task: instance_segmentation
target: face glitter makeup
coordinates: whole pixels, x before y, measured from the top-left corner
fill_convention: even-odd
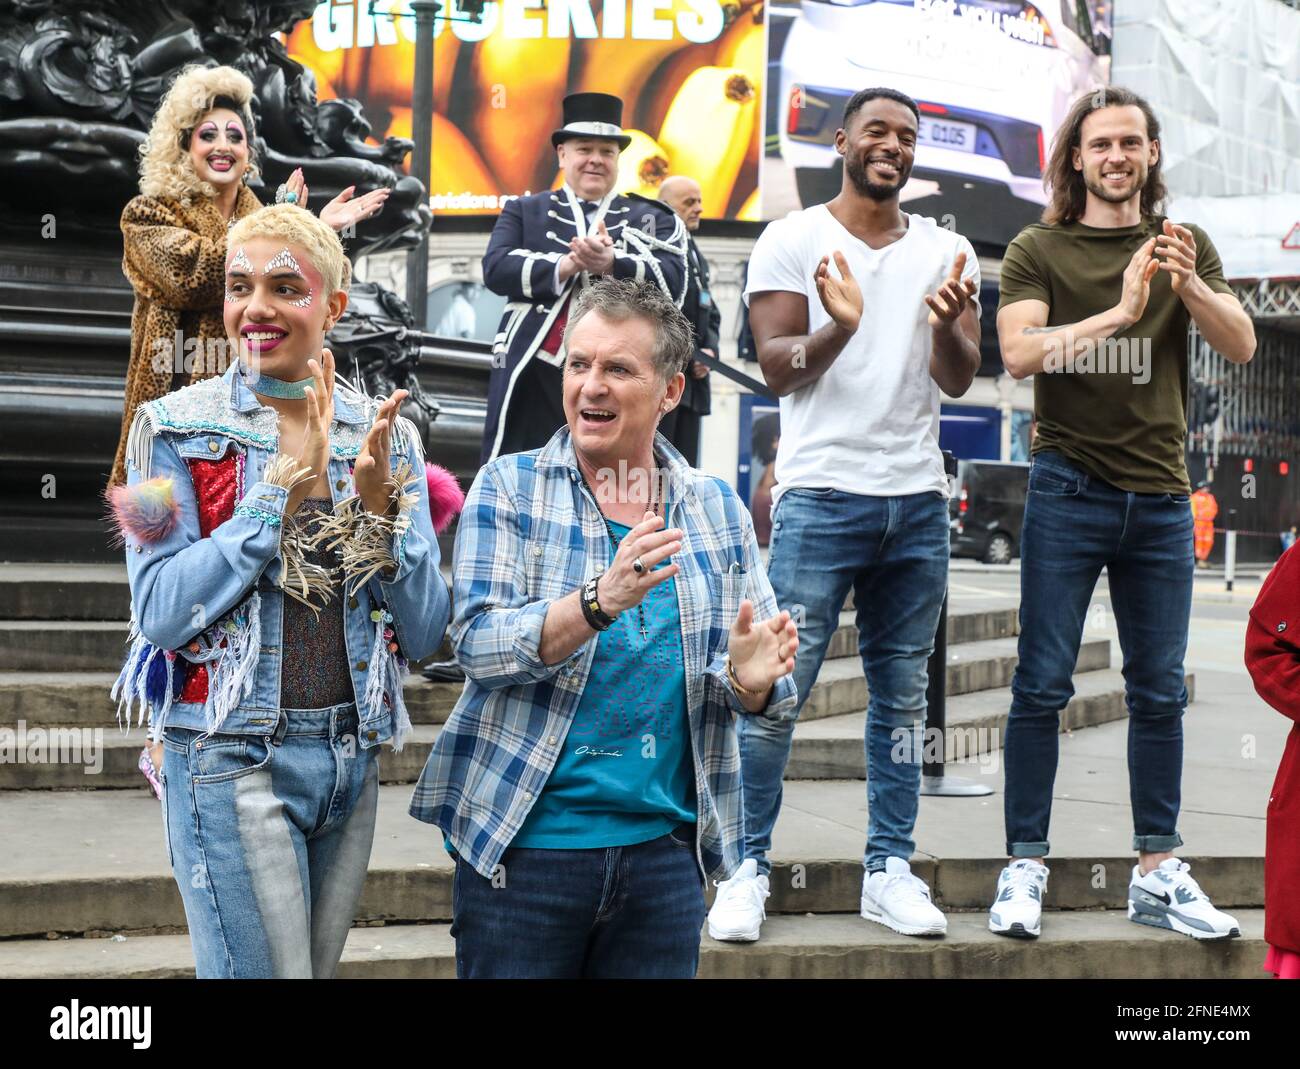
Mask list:
[[[265,270],[268,273],[279,268],[287,267],[301,275],[305,274],[300,265],[288,248],[283,248],[267,264]]]
[[[248,258],[243,247],[240,247],[230,261],[230,269],[240,269],[251,275],[255,275],[255,270],[251,262]],[[225,303],[235,303],[241,298],[230,291],[228,284],[225,294]]]
[[[294,307],[302,308],[306,308],[310,306],[312,302],[315,290],[309,289],[308,293],[303,297],[296,300],[286,302]]]

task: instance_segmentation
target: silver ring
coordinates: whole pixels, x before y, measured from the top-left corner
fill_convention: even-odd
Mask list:
[[[642,574],[647,570],[639,557],[638,557],[633,560],[632,567],[637,574]]]
[[[287,185],[282,183],[277,187],[274,199],[277,204],[286,202]]]

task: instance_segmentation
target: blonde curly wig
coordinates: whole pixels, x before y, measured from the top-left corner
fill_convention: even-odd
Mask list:
[[[294,204],[282,203],[262,207],[236,222],[227,236],[227,250],[232,252],[252,238],[267,238],[298,246],[304,251],[321,275],[326,296],[350,287],[351,267],[337,233],[308,210]]]
[[[248,135],[249,161],[244,181],[258,177],[250,101],[253,95],[253,84],[246,75],[229,66],[210,68],[192,65],[184,69],[174,82],[159,106],[145,141],[140,148],[140,192],[146,196],[170,198],[188,204],[200,197],[215,199],[218,191],[195,172],[188,150],[189,136],[220,98],[228,98],[237,104]]]

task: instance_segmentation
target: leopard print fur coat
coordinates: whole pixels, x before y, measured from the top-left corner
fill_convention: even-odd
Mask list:
[[[140,195],[129,202],[120,217],[124,251],[123,271],[136,293],[131,323],[131,348],[126,378],[123,419],[109,486],[125,482],[125,453],[127,434],[137,407],[189,384],[220,374],[227,368],[223,347],[208,343],[226,341],[222,315],[227,225],[213,201],[201,197],[188,206],[169,198],[157,198]],[[251,189],[241,185],[231,221],[255,211],[261,204]],[[178,330],[184,350],[175,358],[173,354]]]

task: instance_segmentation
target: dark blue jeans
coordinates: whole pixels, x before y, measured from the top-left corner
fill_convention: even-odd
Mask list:
[[[1090,601],[1102,569],[1106,569],[1122,655],[1128,713],[1128,757],[1135,851],[1162,852],[1183,844],[1177,832],[1182,764],[1182,714],[1187,701],[1184,672],[1194,568],[1191,513],[1188,495],[1129,493],[1091,476],[1059,454],[1045,451],[1033,457],[1022,533],[1019,659],[1012,685],[1013,695],[1005,741],[1005,818],[1008,854],[1013,857],[1041,857],[1049,852],[1048,829],[1058,756],[1059,714],[1074,694],[1072,679]]]
[[[696,859],[694,826],[682,825],[669,834],[632,846],[590,849],[509,848],[505,853],[493,879],[488,880],[457,856],[453,893],[453,922],[458,978],[694,978],[697,969],[701,931],[705,915],[704,884]]]
[[[914,849],[913,831],[918,811],[928,670],[947,579],[950,539],[947,503],[938,491],[884,498],[860,495],[829,489],[790,488],[780,498],[774,512],[768,572],[779,607],[792,612],[800,629],[794,679],[801,711],[815,683],[850,588],[854,590],[859,649],[869,692],[864,744],[867,770],[868,822],[864,863],[868,871],[884,870],[887,857],[910,858]],[[768,853],[782,798],[783,781],[796,720],[776,721],[755,715],[737,719],[742,771],[746,858],[755,858],[760,872],[770,872]]]

